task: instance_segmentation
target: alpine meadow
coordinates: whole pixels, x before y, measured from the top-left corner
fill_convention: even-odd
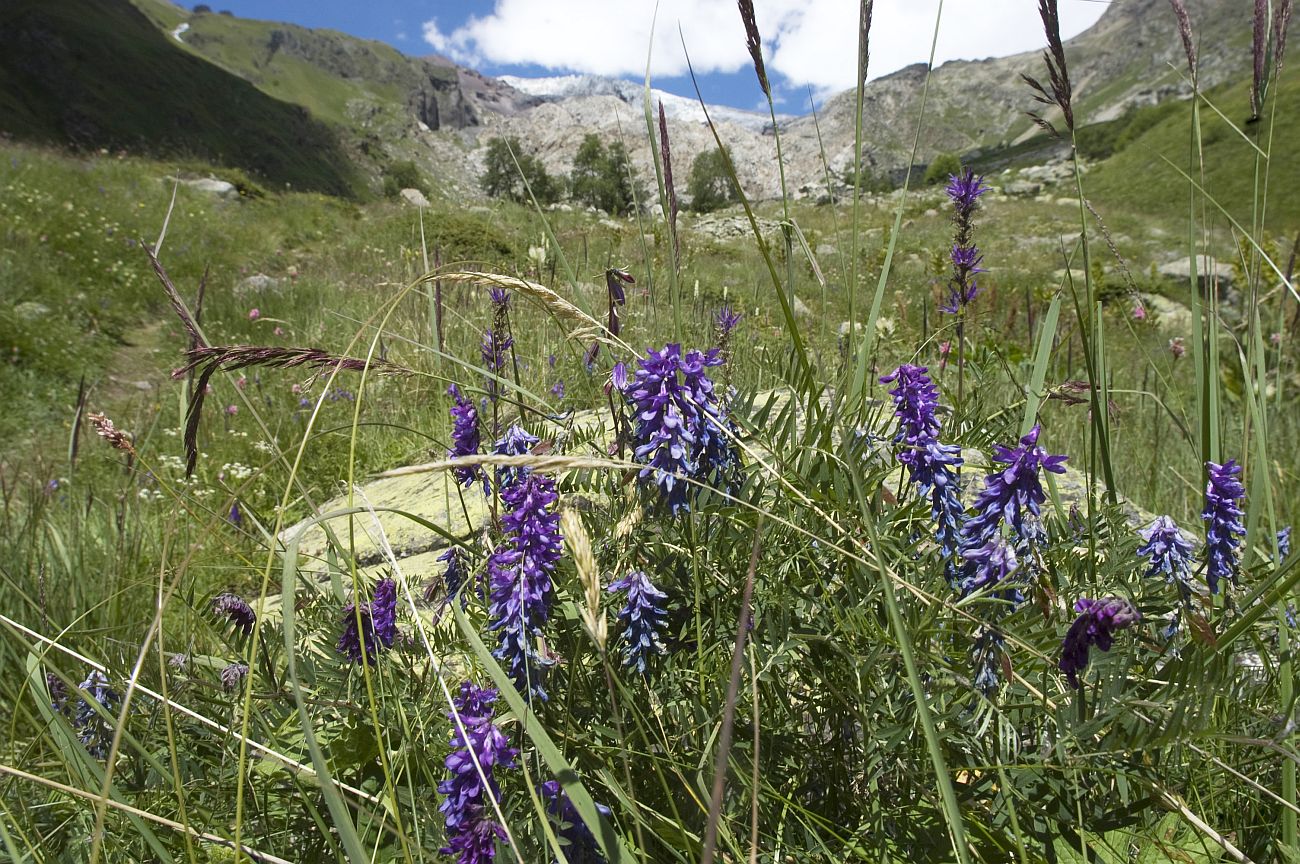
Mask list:
[[[1286,52],[1292,0],[1111,0],[1089,28],[1063,39],[1062,10],[1097,0],[1024,0],[1041,51],[936,64],[938,40],[977,0],[930,0],[929,60],[877,76],[873,48],[897,39],[881,0],[842,2],[836,27],[856,35],[856,87],[789,98],[767,2],[726,2],[754,111],[714,103],[698,63],[690,94],[658,89],[646,43],[644,78],[498,76],[346,34],[155,0],[7,0],[0,8],[0,440],[0,859],[16,862],[328,862],[629,864],[1299,862],[1299,566],[1290,527],[1300,516],[1300,72]]]

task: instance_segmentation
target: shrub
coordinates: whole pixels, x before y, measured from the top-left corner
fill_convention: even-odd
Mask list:
[[[720,209],[738,201],[737,192],[727,170],[728,155],[717,149],[710,149],[702,152],[693,159],[688,179],[687,190],[691,198],[691,208],[697,212],[705,213]]]
[[[949,176],[958,174],[963,168],[960,159],[956,154],[944,153],[935,157],[928,166],[924,175],[923,184],[929,186],[943,183],[948,180]]]
[[[570,196],[574,201],[614,214],[622,215],[632,212],[637,197],[634,191],[635,174],[625,147],[621,142],[615,142],[607,149],[596,134],[586,134],[575,157],[570,177]]]
[[[383,184],[383,192],[386,198],[396,198],[402,189],[411,188],[416,189],[423,193],[427,194],[429,190],[422,173],[416,165],[411,160],[400,160],[389,165],[384,173]]]

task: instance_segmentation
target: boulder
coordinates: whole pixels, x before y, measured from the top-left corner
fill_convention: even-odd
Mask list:
[[[1014,180],[1003,185],[1002,190],[1003,194],[1013,197],[1029,197],[1038,195],[1043,189],[1043,183],[1023,180]]]
[[[200,179],[182,180],[181,183],[193,189],[220,197],[227,198],[238,197],[238,190],[234,185],[228,182],[214,178],[198,178]]]
[[[1195,264],[1199,287],[1203,293],[1207,293],[1210,285],[1216,281],[1221,292],[1227,292],[1233,286],[1233,275],[1231,267],[1225,262],[1211,259],[1209,255],[1197,255]],[[1186,284],[1191,279],[1192,261],[1190,257],[1182,256],[1158,267],[1158,273],[1167,278]]]
[[[44,304],[33,301],[25,301],[14,306],[13,309],[15,315],[20,321],[31,322],[39,320],[47,316],[51,311],[49,307]]]
[[[400,190],[399,195],[406,202],[414,206],[421,208],[426,208],[430,205],[426,197],[420,190],[412,188],[405,188]]]
[[[1137,295],[1143,307],[1156,325],[1177,335],[1190,332],[1192,321],[1191,310],[1184,304],[1162,295],[1142,292]]]
[[[260,294],[277,291],[280,285],[280,280],[259,272],[245,278],[235,285],[234,294],[241,297],[254,294]]]

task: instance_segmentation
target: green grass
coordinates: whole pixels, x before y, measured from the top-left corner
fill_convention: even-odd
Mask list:
[[[0,18],[0,129],[17,139],[192,158],[245,169],[271,185],[341,195],[357,194],[363,188],[335,133],[298,107],[265,95],[254,87],[181,49],[126,0],[63,0],[53,3],[23,2],[7,3]]]
[[[181,188],[161,257],[187,303],[210,267],[201,326],[212,344],[306,346],[363,358],[370,350],[408,371],[399,377],[254,368],[216,375],[199,433],[195,479],[181,471],[182,383],[168,378],[187,343],[133,239],[157,237],[178,164],[0,142],[0,295],[47,309],[37,321],[0,308],[0,442],[0,612],[58,645],[0,623],[4,747],[0,780],[0,844],[28,860],[232,860],[221,845],[110,807],[97,834],[95,800],[111,766],[110,797],[151,815],[291,860],[446,861],[438,791],[453,730],[445,694],[466,679],[505,682],[487,607],[467,585],[465,610],[399,606],[405,638],[365,668],[344,664],[335,648],[349,598],[366,599],[387,564],[357,557],[370,514],[337,526],[319,559],[272,534],[383,470],[441,459],[449,447],[447,384],[455,381],[481,409],[484,445],[516,417],[548,441],[563,502],[578,514],[591,550],[559,561],[545,646],[555,655],[545,704],[512,694],[494,706],[503,732],[521,751],[518,770],[497,766],[502,812],[522,861],[551,860],[562,826],[546,821],[536,787],[557,777],[597,831],[593,800],[613,809],[601,834],[610,860],[698,862],[712,821],[721,861],[949,861],[958,818],[974,861],[1222,861],[1221,839],[1256,861],[1286,860],[1286,799],[1295,740],[1279,719],[1292,711],[1286,603],[1295,600],[1296,560],[1272,563],[1271,531],[1300,517],[1296,353],[1286,328],[1297,307],[1284,293],[1258,293],[1259,322],[1217,323],[1218,357],[1196,348],[1190,324],[1134,319],[1126,281],[1113,272],[1078,290],[1105,302],[1085,341],[1055,270],[1080,264],[1071,242],[1080,218],[1067,185],[1045,200],[985,198],[975,229],[989,271],[965,329],[965,398],[958,401],[954,320],[939,313],[953,226],[940,189],[913,192],[890,239],[897,198],[862,203],[855,263],[848,205],[760,202],[755,216],[796,222],[821,268],[773,243],[771,269],[753,240],[711,240],[697,216],[682,216],[676,317],[664,224],[610,221],[501,203],[435,202],[420,222],[413,208],[278,191],[224,201]],[[988,594],[960,597],[946,581],[926,502],[903,484],[883,375],[902,362],[926,363],[940,391],[942,440],[985,455],[1039,420],[1045,448],[1098,476],[1097,429],[1109,433],[1113,474],[1125,499],[1202,537],[1202,424],[1219,428],[1224,456],[1246,460],[1252,537],[1234,607],[1200,601],[1173,644],[1160,636],[1179,594],[1161,578],[1145,577],[1131,515],[1090,495],[1078,474],[1062,479],[1041,510],[1045,537],[1021,563],[1030,600],[1012,612]],[[724,302],[745,313],[723,367],[710,367],[747,451],[744,486],[696,498],[689,513],[669,514],[610,435],[610,368],[678,335],[688,348],[713,344],[713,316]],[[479,346],[494,313],[482,287],[443,282],[446,354],[436,352],[424,256],[437,250],[446,270],[524,275],[605,319],[604,268],[623,265],[637,278],[620,313],[621,340],[584,365],[593,334],[558,303],[513,294],[506,399],[489,405]],[[1172,113],[1083,179],[1085,194],[1103,193],[1105,223],[1140,288],[1186,297],[1187,287],[1149,281],[1149,268],[1180,248],[1187,211],[1131,203],[1107,178],[1185,113]],[[137,692],[114,758],[93,759],[76,740],[77,718],[50,710],[45,675],[76,685],[88,669],[63,648],[106,664],[119,693],[129,676],[207,719],[205,723]],[[644,569],[667,596],[666,651],[643,677],[620,666],[620,597],[601,590],[632,569]],[[1055,668],[1077,598],[1130,598],[1144,619],[1092,659],[1076,692]],[[865,307],[892,248],[862,405],[844,398],[859,360],[839,323]],[[73,400],[83,372],[92,387],[89,405],[136,435],[130,459],[83,429],[76,463],[67,456]],[[414,498],[394,505],[489,511],[496,505],[434,473],[413,475]],[[256,601],[282,590],[294,603],[265,607],[250,638],[212,616],[210,598],[227,589]],[[985,698],[970,686],[981,623],[999,627],[998,690]],[[510,540],[491,519],[459,539],[477,579],[491,549]],[[791,313],[807,346],[808,372],[800,371],[770,270],[805,310]],[[1107,427],[1088,415],[1088,377],[1108,388]],[[219,673],[235,660],[250,664],[247,686],[225,691]],[[240,295],[241,280],[258,271],[281,281],[276,291]],[[730,767],[720,808],[709,810],[715,763]],[[1230,151],[1209,150],[1211,176],[1226,186],[1243,182],[1218,164]],[[734,698],[731,748],[717,761],[727,703]],[[1220,384],[1218,403],[1202,402],[1198,367]],[[398,567],[416,598],[424,588],[400,548]],[[282,755],[240,750],[240,731]],[[1102,372],[1087,369],[1084,344],[1097,345]],[[976,487],[987,469],[971,460],[962,473]],[[1279,87],[1279,131],[1294,95]],[[1169,339],[1184,338],[1189,355],[1175,359]],[[1092,259],[1114,266],[1094,235]],[[753,617],[741,608],[752,579]]]

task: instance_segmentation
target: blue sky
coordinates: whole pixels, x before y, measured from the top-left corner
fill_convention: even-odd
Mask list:
[[[208,4],[244,17],[286,21],[384,41],[413,56],[440,53],[489,75],[543,76],[579,72],[642,79],[654,20],[652,72],[656,87],[693,98],[681,44],[683,36],[707,101],[756,110],[762,98],[745,47],[744,35],[734,0],[658,0],[658,19],[655,0],[221,0]],[[757,20],[764,42],[764,54],[781,112],[806,113],[810,96],[820,99],[851,86],[856,54],[857,0],[756,0]],[[1043,47],[1035,0],[946,0],[935,62],[996,56]],[[875,77],[928,58],[938,0],[875,0],[870,75]],[[1091,25],[1106,9],[1106,0],[1060,0],[1063,37],[1067,38]]]

